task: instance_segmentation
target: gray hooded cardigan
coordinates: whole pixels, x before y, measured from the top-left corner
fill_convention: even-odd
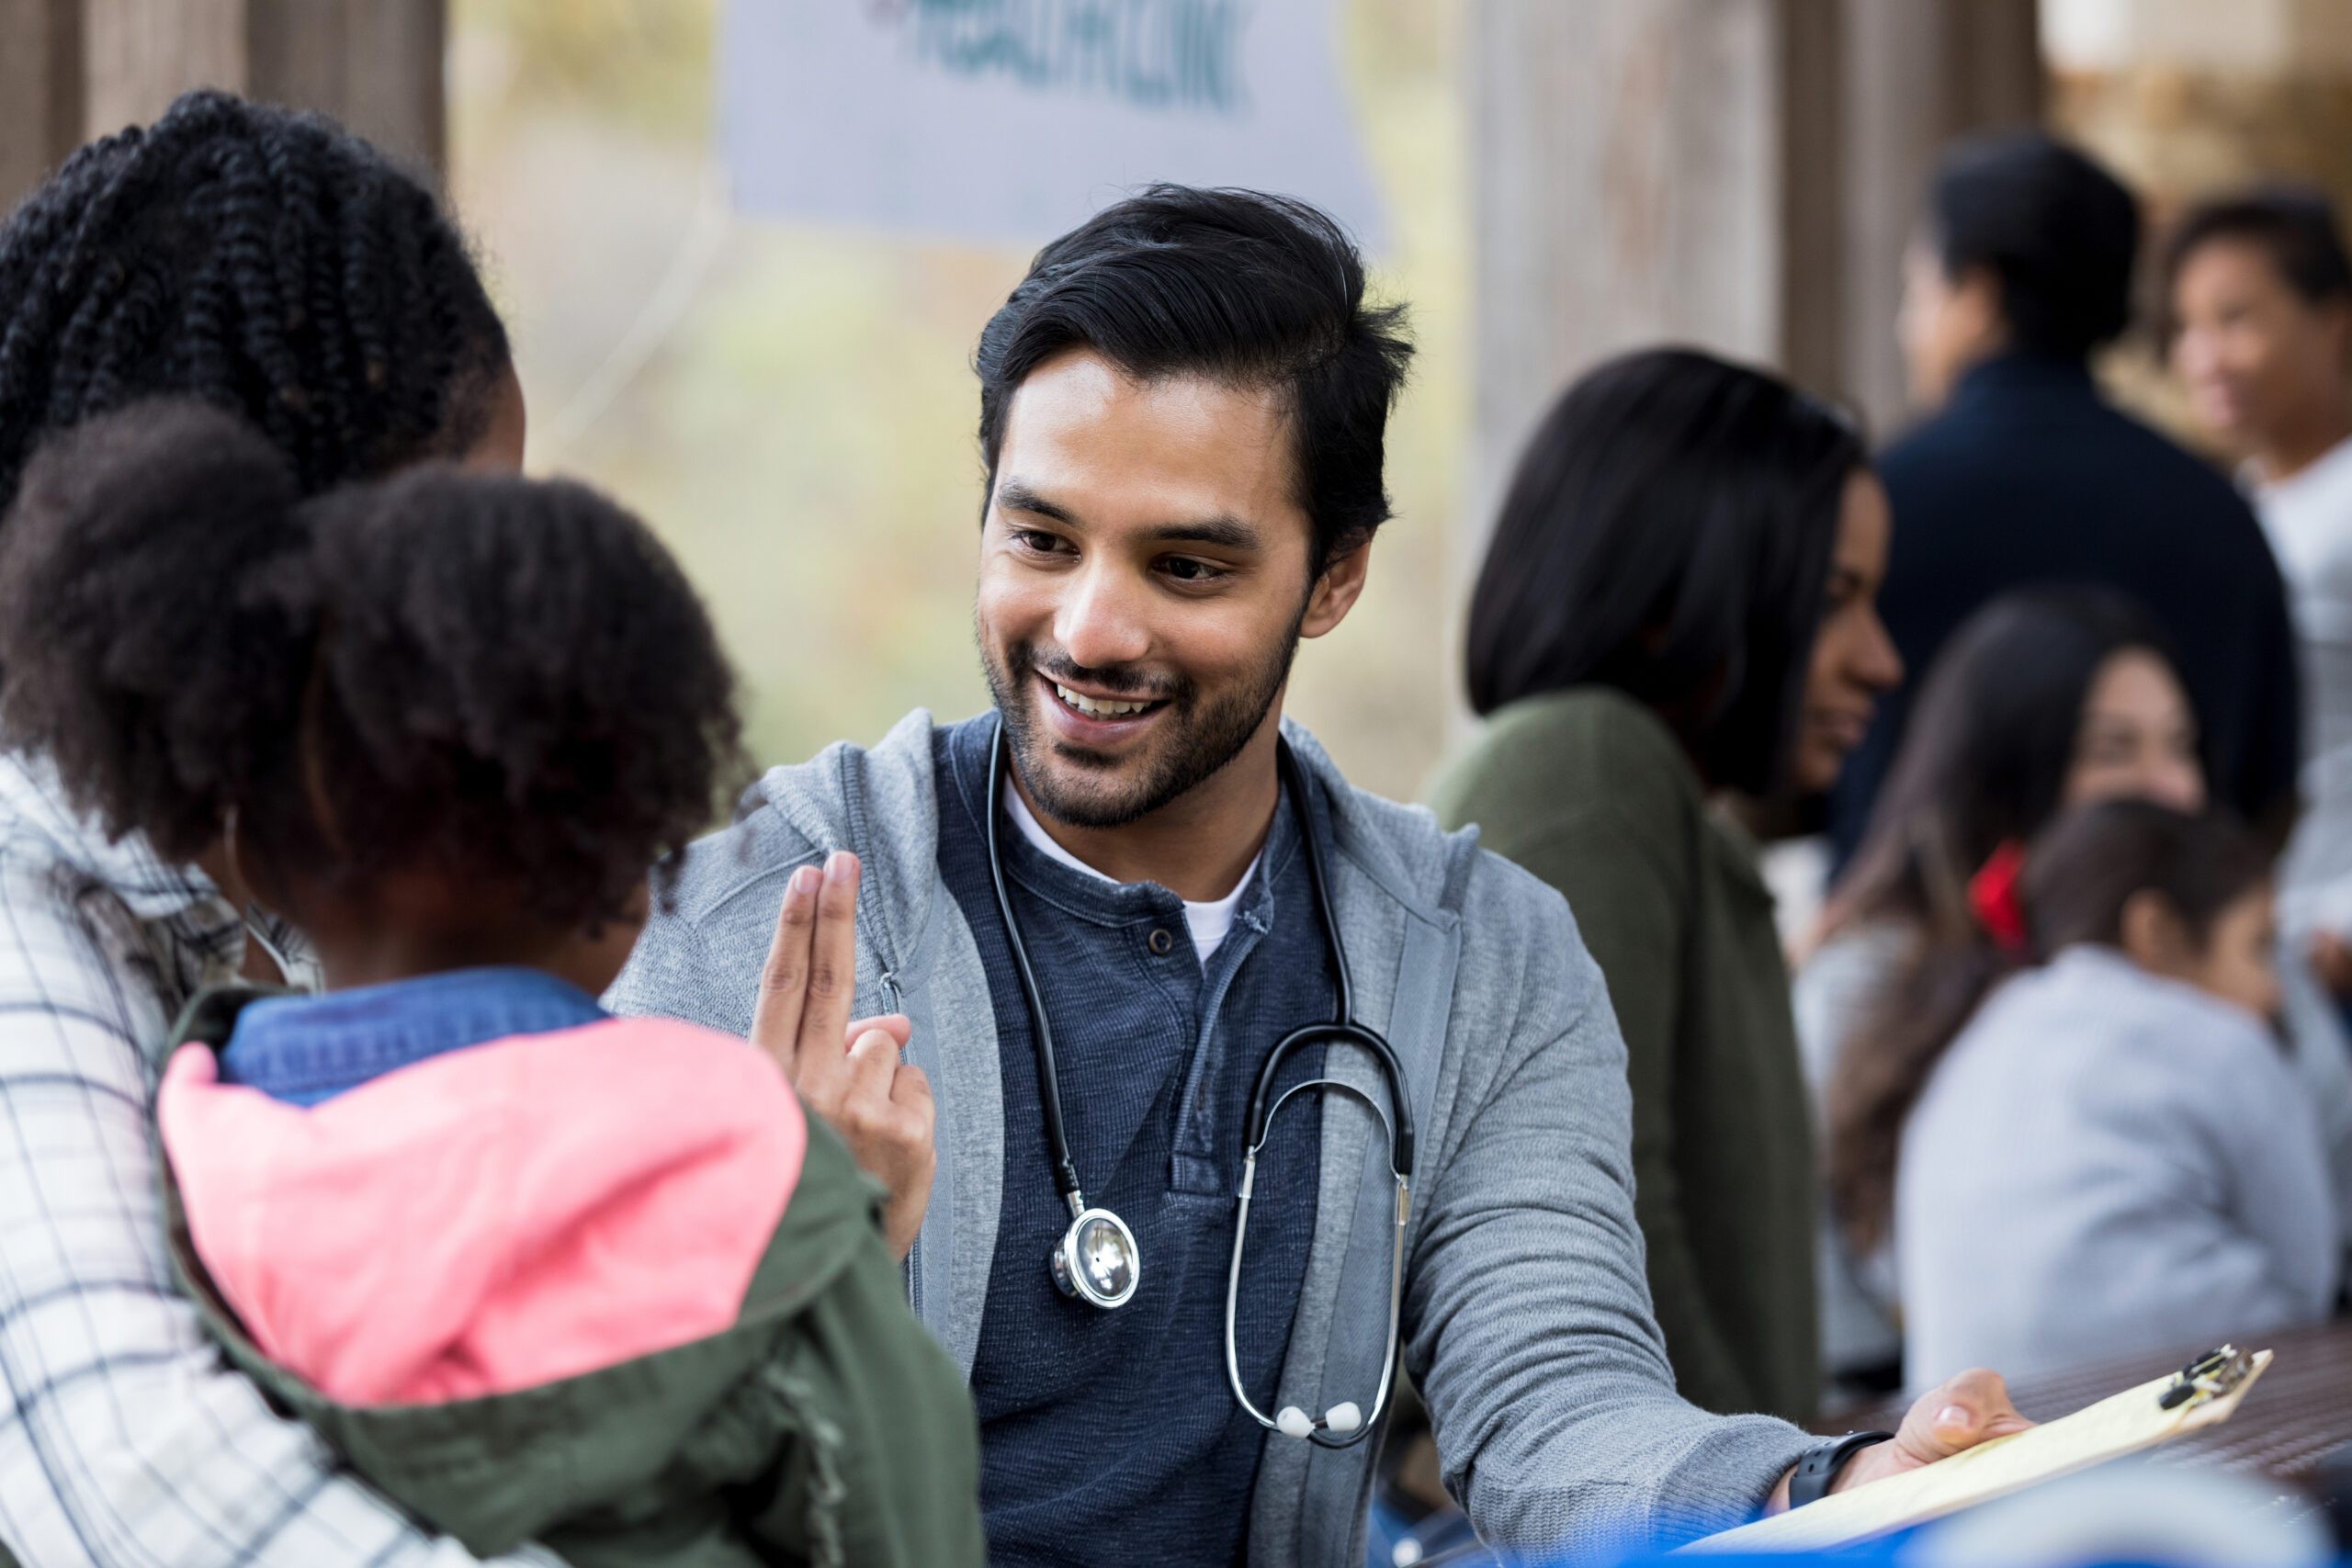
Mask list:
[[[1302,728],[1284,731],[1333,804],[1334,901],[1350,954],[1359,1021],[1387,1033],[1411,1086],[1419,1148],[1408,1241],[1404,1360],[1430,1408],[1446,1482],[1488,1542],[1520,1550],[1682,1540],[1751,1516],[1811,1439],[1768,1416],[1712,1416],[1678,1398],[1646,1291],[1642,1238],[1634,1218],[1625,1055],[1603,983],[1559,894],[1416,809],[1353,790]],[[686,852],[669,912],[656,915],[607,1000],[614,1007],[747,1033],[762,964],[789,874],[839,848],[862,856],[857,1010],[909,1013],[915,1026],[908,1058],[928,1073],[939,1104],[939,1171],[908,1281],[914,1309],[968,1372],[980,1326],[1002,1177],[1001,1075],[989,999],[974,938],[937,871],[931,716],[918,710],[871,750],[840,743],[807,763],[774,770],[747,795],[735,823]],[[1377,1122],[1347,1096],[1324,1101],[1317,1226],[1276,1402],[1315,1409],[1374,1385],[1385,1340],[1393,1195]],[[1355,1568],[1376,1442],[1336,1451],[1270,1437],[1251,1507],[1250,1563]],[[1343,1052],[1330,1070],[1379,1097],[1376,1069]]]

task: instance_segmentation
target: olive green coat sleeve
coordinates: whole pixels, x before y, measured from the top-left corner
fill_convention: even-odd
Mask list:
[[[1560,891],[1583,917],[1578,929],[1605,978],[1626,1046],[1632,1098],[1636,1216],[1644,1235],[1650,1291],[1680,1390],[1709,1408],[1744,1412],[1762,1407],[1707,1299],[1684,1213],[1685,1199],[1676,1160],[1677,1024],[1690,978],[1682,972],[1690,853],[1663,813],[1601,807],[1563,813],[1520,852],[1502,852]]]
[[[1813,1183],[1810,1139],[1786,985],[1766,895],[1747,856],[1713,819],[1696,773],[1659,720],[1614,692],[1587,689],[1524,701],[1503,711],[1439,786],[1437,809],[1449,827],[1476,822],[1485,846],[1519,863],[1565,895],[1582,939],[1601,969],[1628,1054],[1636,1213],[1645,1239],[1647,1280],[1679,1392],[1694,1403],[1722,1413],[1769,1412],[1802,1421],[1811,1414],[1817,1359],[1811,1271]]]
[[[899,1271],[879,1245],[861,1247],[828,1289],[799,1314],[794,1336],[764,1371],[763,1380],[795,1413],[796,1440],[788,1445],[751,1528],[752,1535],[784,1561],[907,1568],[981,1563],[986,1553],[978,1508],[978,1470],[976,1419],[968,1394],[954,1364],[908,1309]],[[847,1152],[827,1134],[826,1156],[848,1165]]]

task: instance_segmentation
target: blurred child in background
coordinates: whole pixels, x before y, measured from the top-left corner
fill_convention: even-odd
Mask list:
[[[1975,902],[1997,939],[1979,971],[1980,1010],[1956,987],[1944,1009],[1912,1020],[1928,1072],[1903,1127],[1894,1198],[1894,1231],[1906,1305],[1905,1367],[1914,1382],[1988,1362],[2027,1372],[2143,1351],[2183,1351],[2324,1318],[2334,1302],[2340,1269],[2337,1221],[2318,1120],[2278,1039],[2268,856],[2255,838],[2225,818],[2124,799],[2073,812],[2031,845],[2017,875],[1980,879]]]
[[[2204,809],[2209,787],[2199,719],[2156,626],[2130,600],[2105,588],[2053,587],[2018,592],[1987,606],[1957,634],[1924,682],[1917,716],[1860,855],[1832,895],[1821,942],[1798,974],[1794,1005],[1807,1067],[1823,1119],[1830,1214],[1822,1252],[1824,1350],[1834,1402],[1902,1385],[1902,1287],[1891,1236],[1896,1154],[1905,1115],[1948,1034],[1922,1036],[1915,1021],[1973,1005],[1999,941],[1973,905],[1972,890],[2009,845],[2030,841],[2066,810],[2109,799],[2144,799],[2192,813]],[[2352,1195],[2352,1070],[2339,1015],[2300,960],[2279,966],[2295,1066],[2324,1128],[2340,1202]]]
[[[2032,838],[2064,808],[2098,799],[2137,795],[2196,811],[2207,798],[2197,718],[2154,624],[2123,595],[2098,588],[2026,590],[1993,603],[1960,629],[1923,683],[1916,717],[1860,851],[1830,898],[1819,942],[1797,974],[1793,1004],[1807,1074],[1820,1113],[1831,1199],[1820,1277],[1824,1368],[1833,1404],[1903,1385],[1894,1259],[1880,1223],[1890,1208],[1899,1109],[1875,1120],[1856,1114],[1872,1079],[1897,1069],[1875,1027],[1934,1006],[1953,966],[1970,966],[1989,939],[1967,906],[1967,884],[2003,843]]]
[[[305,500],[286,457],[234,418],[197,403],[151,402],[81,425],[35,457],[0,547],[0,711],[10,741],[45,750],[72,796],[119,832],[137,824],[168,858],[223,841],[243,880],[314,943],[329,990],[315,998],[212,989],[190,1005],[158,1104],[174,1263],[231,1358],[394,1500],[483,1554],[537,1540],[573,1563],[978,1562],[974,1419],[957,1371],[910,1315],[876,1225],[876,1194],[767,1057],[735,1039],[668,1021],[609,1019],[596,1004],[648,910],[648,867],[704,826],[739,757],[732,679],[701,605],[667,554],[633,517],[585,489],[426,468]],[[180,637],[145,607],[181,595],[212,607],[205,637]]]

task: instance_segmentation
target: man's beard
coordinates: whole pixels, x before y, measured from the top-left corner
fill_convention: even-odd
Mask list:
[[[1119,828],[1149,816],[1215,776],[1238,756],[1262,725],[1284,687],[1298,644],[1305,608],[1268,659],[1222,694],[1204,698],[1189,680],[1155,684],[1134,671],[1119,668],[1088,669],[1025,641],[1012,645],[1001,665],[983,629],[979,638],[984,671],[1012,749],[1013,762],[1031,799],[1046,815],[1070,826],[1090,829]],[[1139,776],[1122,784],[1113,760],[1043,733],[1035,703],[1058,699],[1037,690],[1033,674],[1136,700],[1165,701],[1158,739],[1135,761]],[[1094,774],[1102,787],[1072,786],[1054,762]]]

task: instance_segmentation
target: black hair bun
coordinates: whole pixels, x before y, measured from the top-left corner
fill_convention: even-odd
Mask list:
[[[215,838],[236,781],[286,744],[309,656],[312,614],[286,562],[307,547],[297,477],[278,449],[233,416],[189,399],[139,403],[62,433],[35,454],[0,536],[0,731],[9,744],[50,752],[81,800],[116,833],[143,829],[167,855],[189,859]]]

